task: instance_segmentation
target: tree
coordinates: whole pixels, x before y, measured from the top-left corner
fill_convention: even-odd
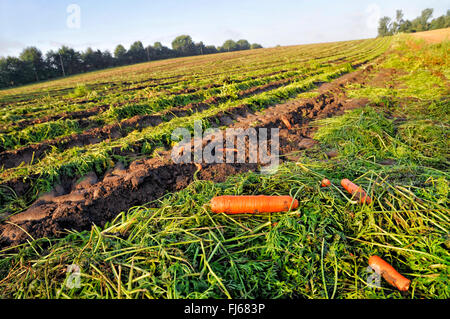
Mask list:
[[[379,20],[378,35],[379,36],[387,36],[392,34],[391,29],[391,18],[386,16],[384,16]]]
[[[62,46],[57,52],[59,56],[61,70],[63,75],[70,75],[78,73],[82,71],[82,67],[81,54],[73,49],[66,46]]]
[[[392,32],[395,34],[399,32],[400,28],[400,27],[404,22],[403,18],[404,16],[402,10],[396,10],[396,17],[394,22],[392,26]]]
[[[431,8],[427,8],[422,11],[420,17],[419,16],[420,22],[420,23],[422,26],[423,31],[425,31],[429,29],[429,25],[428,20],[432,17],[433,11],[433,9]]]
[[[227,52],[234,51],[238,50],[238,44],[234,41],[230,39],[231,40],[226,40],[222,46],[222,48],[221,46],[222,51]]]
[[[35,47],[26,47],[22,52],[19,57],[23,62],[28,63],[33,71],[36,82],[43,79],[46,78],[46,66],[44,61],[43,56],[41,51]]]
[[[130,47],[130,48],[127,53],[128,57],[130,58],[132,63],[137,63],[145,61],[148,59],[147,54],[145,50],[141,41],[135,41]]]
[[[186,56],[195,54],[196,50],[195,44],[194,43],[189,35],[181,35],[177,37],[172,41],[172,49],[177,52],[178,55],[182,56]]]
[[[244,39],[240,39],[242,40],[239,40],[235,43],[238,45],[238,49],[241,50],[249,50],[251,48],[251,44],[246,40]]]
[[[7,63],[6,58],[1,57],[0,60],[0,88],[6,87],[10,86],[9,75],[7,68]]]
[[[155,42],[153,46],[149,45],[145,49],[151,61],[152,60],[157,60],[169,58],[174,57],[177,55],[174,51],[167,47],[162,45],[161,42]]]
[[[155,49],[155,50],[162,51],[164,46],[163,46],[161,42],[155,42],[153,46]]]
[[[446,20],[445,16],[441,16],[437,18],[432,20],[430,24],[430,28],[428,29],[432,30],[444,28],[446,28]]]
[[[251,47],[250,43],[246,40],[245,39],[241,39],[236,42],[237,45],[239,50],[249,50]]]
[[[219,52],[217,48],[213,45],[209,45],[205,47],[205,54],[212,54],[217,53]]]
[[[113,66],[114,66],[114,59],[111,53],[107,50],[103,52],[102,53],[102,58],[103,66],[101,67],[107,68]]]
[[[202,55],[206,53],[206,48],[203,42],[198,42],[200,43],[196,43],[195,46],[196,54],[200,54]]]
[[[0,83],[4,86],[12,86],[24,84],[34,81],[34,72],[30,63],[22,61],[21,59],[14,57],[8,57],[0,59]]]
[[[95,51],[88,47],[85,52],[81,53],[81,58],[83,66],[83,71],[88,71],[101,69],[109,67],[114,65],[114,59],[109,51],[102,52],[100,49]]]
[[[412,26],[412,22],[409,20],[407,20],[403,22],[399,27],[398,32],[411,32]]]
[[[56,77],[62,75],[61,63],[60,62],[60,57],[58,53],[52,50],[51,50],[46,53],[45,62],[47,74],[47,78],[51,78]]]
[[[176,56],[176,52],[173,50],[165,46],[164,46],[159,42],[155,42],[154,46],[155,48],[158,52],[159,57],[164,59],[167,58],[175,57]]]
[[[427,8],[422,11],[420,16],[412,20],[410,32],[416,32],[425,31],[429,30],[430,25],[429,25],[428,21],[431,17],[433,12],[433,9]]]
[[[117,45],[114,51],[114,56],[116,60],[118,65],[122,65],[126,64],[127,56],[127,52],[123,45],[119,44],[120,45]]]
[[[81,58],[83,65],[83,67],[84,71],[88,71],[93,70],[97,67],[98,67],[98,63],[96,55],[92,48],[88,47],[90,48],[85,49],[87,50],[81,54]]]
[[[250,48],[253,49],[258,49],[263,48],[263,46],[259,44],[255,43],[253,43]]]

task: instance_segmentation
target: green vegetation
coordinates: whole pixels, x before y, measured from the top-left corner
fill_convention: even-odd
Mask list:
[[[449,163],[449,105],[447,44],[428,45],[405,36],[396,36],[390,50],[370,73],[375,75],[362,84],[345,86],[344,92],[348,98],[369,98],[366,107],[348,111],[343,115],[314,122],[318,129],[314,136],[321,144],[302,153],[296,162],[284,162],[272,176],[251,172],[230,177],[223,183],[196,180],[182,191],[167,194],[158,200],[123,212],[103,227],[94,226],[88,232],[69,231],[66,237],[33,239],[17,248],[0,251],[0,297],[5,298],[333,298],[392,298],[449,299],[448,280],[450,272]],[[40,174],[40,188],[48,187],[61,174],[82,174],[94,169],[102,171],[111,163],[114,147],[131,148],[141,142],[148,153],[165,142],[174,127],[192,125],[194,120],[201,119],[208,128],[209,119],[219,112],[245,103],[256,110],[297,97],[320,82],[325,82],[351,70],[346,63],[329,66],[305,78],[299,77],[287,85],[248,97],[224,102],[204,111],[181,118],[175,118],[158,126],[134,131],[124,138],[60,152],[56,150],[34,165],[3,172],[9,178]],[[288,213],[232,216],[211,213],[207,204],[214,195],[241,194],[289,195],[299,200],[299,208]],[[376,253],[412,281],[409,291],[401,293],[382,280],[380,289],[368,285],[368,257]],[[342,178],[348,178],[364,188],[373,199],[371,205],[358,205],[339,185]],[[389,42],[379,42],[379,46],[352,58],[352,65],[375,58],[385,51]],[[66,268],[74,263],[81,269],[80,287],[67,286],[72,279]],[[331,187],[321,188],[319,183],[325,176],[333,183]],[[337,151],[338,157],[328,158],[326,154],[331,149]],[[378,74],[385,74],[380,82]]]
[[[18,132],[14,132],[3,134],[0,133],[0,144],[1,142],[0,150],[4,150],[16,148],[21,146],[46,140],[69,135],[74,133],[78,133],[82,131],[79,127],[77,121],[67,119],[65,120],[59,120],[52,122],[41,123],[33,126],[29,126]]]
[[[4,278],[0,283],[2,297],[27,298],[226,298],[277,298],[281,297],[328,298],[447,298],[448,258],[447,250],[448,210],[436,201],[447,194],[440,194],[444,176],[437,172],[433,179],[434,183],[426,183],[428,177],[406,167],[397,167],[396,171],[404,176],[416,174],[414,181],[424,183],[421,187],[411,187],[407,182],[400,184],[386,181],[392,172],[380,166],[349,158],[345,161],[326,164],[322,161],[304,158],[301,167],[292,164],[284,165],[274,176],[265,176],[252,173],[234,177],[221,185],[199,180],[180,193],[170,194],[153,204],[156,208],[135,207],[123,213],[103,228],[94,227],[91,232],[73,233],[63,239],[53,241],[50,249],[46,248],[49,239],[35,241],[22,248],[20,254],[5,258],[2,263]],[[225,215],[213,215],[206,205],[213,196],[221,194],[290,194],[297,197],[301,207],[292,213],[261,216],[229,217]],[[372,253],[382,256],[413,281],[410,291],[403,295],[385,283],[381,289],[367,287],[367,259]],[[319,190],[319,181],[322,174],[337,183],[340,177],[360,176],[357,181],[377,197],[375,205],[362,208],[351,203],[337,189]],[[74,264],[81,266],[81,287],[69,289],[66,284],[70,278],[65,272],[67,265]],[[417,202],[415,198],[421,198],[425,202]]]
[[[72,98],[84,97],[88,95],[90,92],[90,90],[85,86],[87,85],[78,85],[74,90],[73,92],[68,94],[69,97]]]
[[[102,229],[95,227],[89,232],[74,232],[63,239],[51,241],[51,248],[47,249],[48,239],[38,240],[21,248],[19,253],[3,259],[4,280],[0,282],[2,297],[29,298],[249,298],[261,297],[266,298],[449,298],[447,286],[449,256],[445,247],[448,243],[448,173],[414,166],[412,162],[388,168],[365,159],[342,155],[337,160],[326,162],[310,154],[300,159],[298,166],[292,163],[282,166],[275,175],[269,176],[252,173],[231,177],[226,183],[216,184],[204,181],[196,181],[183,191],[168,195],[152,204],[155,208],[135,207],[121,214]],[[300,208],[292,213],[236,217],[211,214],[206,203],[214,196],[223,194],[290,194],[300,201]],[[403,295],[385,283],[381,289],[367,287],[367,258],[373,254],[382,256],[413,281],[410,291]],[[352,178],[367,190],[376,200],[373,205],[360,207],[352,202],[334,186],[330,189],[320,189],[319,182],[324,175],[337,185],[342,177]],[[367,118],[361,119],[361,139],[384,128],[385,120],[379,116],[379,121]],[[66,285],[69,277],[65,272],[66,266],[74,263],[81,267],[81,287],[69,289]],[[20,273],[20,278],[8,280]],[[344,149],[337,149],[341,154],[345,154]]]

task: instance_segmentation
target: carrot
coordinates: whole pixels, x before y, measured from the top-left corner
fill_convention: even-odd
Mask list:
[[[218,196],[213,198],[210,203],[212,211],[216,213],[238,214],[245,213],[263,213],[287,211],[291,208],[295,210],[298,206],[298,201],[289,196],[270,196],[259,195],[255,196]]]
[[[194,163],[198,171],[202,170],[202,165],[199,163]]]
[[[331,186],[331,181],[328,179],[324,178],[321,183],[321,187],[327,187]]]
[[[360,203],[365,203],[369,204],[373,201],[371,199],[362,188],[348,180],[349,179],[342,179],[341,181],[341,185],[351,194],[359,199]]]
[[[390,284],[394,286],[401,291],[408,291],[411,281],[403,276],[399,273],[388,263],[378,256],[374,255],[369,258],[369,265],[376,273],[380,275]]]
[[[281,119],[284,124],[285,124],[288,129],[291,129],[292,127],[289,121],[285,116],[281,116]]]

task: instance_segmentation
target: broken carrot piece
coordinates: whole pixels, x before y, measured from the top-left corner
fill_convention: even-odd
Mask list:
[[[291,129],[292,127],[289,121],[285,116],[281,116],[281,119],[284,124],[285,124],[288,129]]]
[[[341,181],[341,185],[351,194],[355,197],[358,198],[359,202],[369,204],[373,201],[371,199],[361,187],[351,182],[350,180],[346,179],[342,179]]]
[[[369,265],[375,272],[383,277],[387,282],[401,291],[408,291],[411,281],[399,273],[388,263],[378,256],[374,255],[369,258]]]
[[[327,187],[331,186],[331,181],[328,179],[324,178],[321,182],[321,187]]]

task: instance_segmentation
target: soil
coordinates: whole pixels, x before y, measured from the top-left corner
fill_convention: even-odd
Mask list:
[[[7,223],[0,224],[0,247],[12,246],[25,242],[30,234],[34,238],[62,236],[67,230],[74,229],[79,231],[89,229],[94,224],[102,226],[122,211],[126,211],[130,207],[147,203],[159,198],[166,193],[180,190],[188,186],[194,179],[194,174],[200,179],[221,182],[231,175],[249,171],[258,171],[261,166],[257,163],[248,163],[248,154],[245,163],[201,164],[202,168],[198,171],[196,163],[174,163],[171,158],[171,149],[160,153],[160,157],[133,161],[127,169],[120,164],[100,177],[92,172],[79,181],[67,178],[51,192],[40,196],[29,209],[10,217]],[[218,124],[238,128],[279,128],[280,146],[280,158],[285,158],[284,155],[313,147],[318,142],[313,139],[313,133],[317,128],[310,125],[311,120],[342,114],[344,110],[363,106],[369,102],[365,99],[347,99],[342,88],[348,83],[363,83],[372,67],[367,67],[343,76],[330,83],[324,84],[318,89],[319,94],[316,98],[302,99],[276,105],[258,113],[252,112],[249,106],[241,105],[213,116]],[[17,193],[25,192],[30,189],[23,180],[9,183]],[[205,139],[201,142],[205,145],[209,142]]]

